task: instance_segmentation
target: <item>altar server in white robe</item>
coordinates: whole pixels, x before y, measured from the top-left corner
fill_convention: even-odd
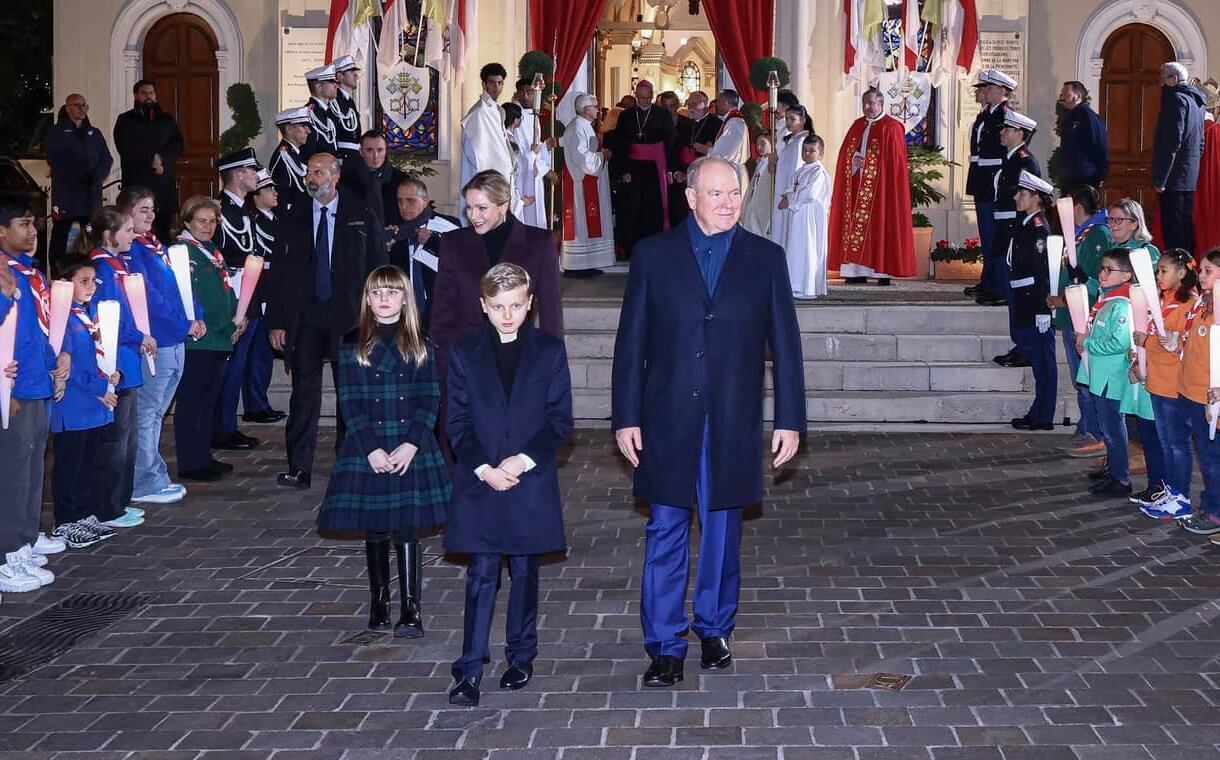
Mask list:
[[[503,66],[497,63],[491,63],[482,67],[480,74],[483,90],[479,99],[470,109],[461,122],[462,134],[462,163],[460,179],[462,188],[480,171],[495,170],[511,183],[514,179],[514,166],[500,106],[497,101],[502,94],[507,73]],[[460,217],[464,226],[468,224],[465,211],[464,194],[459,194]],[[513,209],[515,216],[519,209]]]
[[[541,126],[537,113],[533,108],[533,95],[536,91],[529,80],[523,78],[517,82],[517,90],[514,100],[521,110],[521,120],[512,132],[512,137],[520,148],[517,171],[514,181],[523,200],[533,198],[533,203],[523,206],[519,219],[526,224],[545,229],[550,227],[546,205],[546,188],[545,177],[552,168],[550,147],[541,137]]]
[[[780,210],[779,205],[780,199],[793,188],[794,176],[803,163],[802,148],[805,138],[813,132],[813,124],[804,107],[797,105],[787,108],[784,122],[785,134],[779,138],[774,164],[775,172],[776,202],[772,208],[769,239],[782,247],[786,246],[787,225],[791,215],[791,210]]]
[[[563,208],[562,268],[566,274],[582,272],[594,273],[615,264],[614,229],[609,178],[610,151],[602,147],[594,123],[600,110],[596,96],[581,93],[575,100],[576,117],[567,125],[562,141],[564,152],[564,171],[562,176]]]
[[[748,178],[745,165],[750,157],[750,148],[749,131],[741,107],[741,98],[735,90],[727,89],[720,92],[716,100],[717,115],[724,117],[724,122],[708,155],[722,158],[732,163],[737,170],[743,193],[746,189]]]
[[[757,158],[754,175],[744,196],[740,223],[743,228],[755,234],[766,237],[770,228],[772,207],[775,205],[770,174],[772,164],[775,158],[770,136],[763,132],[756,137],[755,144]]]
[[[779,203],[790,212],[785,250],[794,297],[812,299],[827,293],[828,218],[833,188],[829,173],[821,161],[824,148],[824,141],[814,133],[804,139],[802,154],[804,163],[795,175],[793,188]]]

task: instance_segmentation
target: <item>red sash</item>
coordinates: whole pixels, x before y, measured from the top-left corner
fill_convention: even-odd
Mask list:
[[[645,144],[638,143],[630,145],[628,158],[637,161],[651,162],[656,166],[658,177],[659,190],[662,208],[662,214],[663,230],[669,230],[669,217],[667,175],[667,162],[664,143],[657,143]]]
[[[26,278],[35,297],[35,306],[40,328],[49,337],[50,328],[49,321],[49,315],[50,295],[48,285],[41,271],[29,267],[7,253],[0,252],[7,264],[14,270]]]
[[[86,310],[81,306],[74,303],[71,310],[72,312],[83,324],[93,340],[95,349],[95,358],[98,368],[98,373],[103,379],[110,380],[105,372],[100,368],[105,355],[102,346],[99,327],[90,319]]]
[[[602,211],[600,205],[600,196],[598,184],[599,176],[585,174],[582,180],[583,208],[587,233],[592,238],[602,237]],[[563,241],[572,241],[576,239],[575,211],[573,207],[574,195],[574,184],[570,173],[565,169],[562,173],[562,193],[565,200],[563,212]]]
[[[136,236],[135,241],[141,244],[161,260],[164,265],[168,268],[170,267],[167,250],[163,244],[152,232]]]
[[[101,248],[93,250],[90,255],[91,261],[103,261],[109,265],[118,275],[126,275],[131,273],[126,263],[119,256]]]

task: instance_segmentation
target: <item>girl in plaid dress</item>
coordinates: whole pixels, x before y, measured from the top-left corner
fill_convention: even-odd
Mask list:
[[[395,638],[418,638],[424,634],[420,609],[421,555],[417,533],[443,524],[452,488],[435,434],[440,395],[434,348],[424,337],[409,279],[398,266],[382,266],[373,271],[366,280],[359,324],[354,342],[345,342],[340,351],[337,391],[340,409],[347,426],[317,522],[321,531],[364,532],[371,601],[369,630],[390,630],[389,558],[391,539],[395,545],[402,611],[393,629]]]

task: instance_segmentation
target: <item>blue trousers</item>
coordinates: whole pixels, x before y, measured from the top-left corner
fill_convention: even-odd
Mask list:
[[[1028,416],[1034,423],[1053,424],[1056,404],[1057,378],[1057,365],[1055,353],[1055,333],[1053,327],[1044,333],[1039,333],[1035,327],[1014,327],[1017,350],[1031,362],[1035,383],[1035,397]]]
[[[1203,491],[1201,495],[1201,505],[1204,512],[1213,517],[1220,518],[1220,433],[1215,441],[1209,439],[1209,426],[1207,420],[1207,406],[1184,399],[1187,409],[1187,418],[1190,434],[1194,441],[1203,480]]]
[[[994,218],[996,206],[994,202],[976,201],[976,211],[980,240],[983,250],[984,257],[983,261],[982,284],[986,291],[998,295],[1007,294],[1009,277],[1005,275],[1001,281],[997,265],[1005,262],[996,262],[999,225]],[[1002,256],[1004,252],[997,252]]]
[[[1134,415],[1141,444],[1144,450],[1147,473],[1148,487],[1157,491],[1167,480],[1167,469],[1163,445],[1159,437],[1157,423],[1153,420],[1147,420]]]
[[[1120,401],[1094,395],[1095,402],[1099,413],[1099,421],[1107,454],[1107,466],[1113,479],[1123,484],[1130,484],[1128,433],[1124,416],[1120,411]]]
[[[256,333],[260,333],[259,324],[263,319],[250,315],[247,329],[235,345],[225,372],[221,389],[215,408],[212,435],[213,439],[227,437],[238,430],[237,410]],[[264,341],[268,340],[265,329],[262,333]]]
[[[1154,411],[1157,435],[1161,445],[1165,484],[1177,494],[1188,496],[1190,492],[1193,463],[1193,457],[1190,440],[1189,415],[1189,401],[1181,396],[1171,398],[1150,394]]]
[[[264,316],[251,323],[250,329],[252,336],[244,381],[241,391],[242,410],[247,414],[270,411],[271,407],[267,394],[275,359],[269,339],[269,322]],[[234,409],[234,426],[236,424],[235,407]]]
[[[684,659],[688,645],[683,636],[690,627],[701,638],[729,637],[734,629],[740,589],[740,546],[742,530],[742,510],[738,508],[713,510],[709,508],[710,474],[710,429],[705,425],[696,493],[701,529],[701,537],[693,600],[694,622],[692,627],[685,612],[685,598],[690,566],[689,534],[692,510],[685,506],[653,504],[646,530],[646,549],[642,583],[641,618],[646,650],[650,657],[671,656]]]
[[[1070,374],[1076,389],[1079,412],[1079,417],[1076,429],[1076,435],[1091,435],[1096,441],[1101,441],[1102,437],[1095,398],[1086,386],[1075,382],[1081,362],[1081,356],[1076,350],[1075,339],[1076,335],[1070,326],[1063,330],[1063,344]]]
[[[481,682],[484,660],[489,656],[489,638],[504,554],[474,554],[469,558],[465,596],[463,647],[461,657],[453,663],[451,671],[455,680],[470,678],[477,684]],[[509,664],[525,665],[533,662],[537,655],[538,556],[534,555],[508,555],[511,586],[507,608],[505,657]]]

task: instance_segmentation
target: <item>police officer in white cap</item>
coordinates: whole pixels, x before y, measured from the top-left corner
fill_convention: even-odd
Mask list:
[[[308,201],[308,194],[305,186],[306,160],[301,153],[310,135],[310,110],[305,107],[284,110],[276,115],[276,124],[281,134],[281,140],[268,161],[270,175],[278,190],[280,209],[287,211],[294,203]]]
[[[997,245],[994,218],[996,200],[994,178],[1000,167],[1006,151],[1000,142],[999,135],[1007,108],[1007,101],[1018,83],[1002,71],[991,69],[982,72],[976,85],[976,96],[983,107],[971,128],[970,143],[971,151],[966,190],[975,200],[979,234],[984,252],[983,278],[979,285],[967,289],[967,295],[990,295],[992,300],[1006,291],[1004,280],[994,265],[1003,252]]]
[[[1044,212],[1053,205],[1053,188],[1048,182],[1029,172],[1021,171],[1014,198],[1019,217],[1009,248],[1011,264],[1010,282],[1014,330],[1020,352],[1029,358],[1035,381],[1035,397],[1028,414],[1012,420],[1012,427],[1021,430],[1052,430],[1056,404],[1057,370],[1054,329],[1047,300],[1050,290],[1049,271],[1046,242],[1050,229]]]
[[[323,152],[339,157],[337,141],[338,121],[330,103],[336,98],[338,87],[336,76],[333,65],[328,65],[309,70],[305,75],[311,95],[310,99],[306,106],[310,112],[310,121],[311,133],[302,152],[302,159],[306,162],[314,153]]]
[[[1000,132],[1001,142],[1006,151],[1000,169],[994,176],[996,243],[998,251],[1006,252],[1017,225],[1018,212],[1014,201],[1020,175],[1024,172],[1040,177],[1042,173],[1038,161],[1028,149],[1028,142],[1036,131],[1037,123],[1032,119],[1010,108],[1006,110],[1004,125]],[[1004,292],[987,299],[980,299],[981,303],[988,305],[1008,305],[1010,316],[1010,333],[1015,343],[1015,336],[1012,332],[1012,307],[1006,285],[1009,279],[1009,265],[1006,255],[995,256],[995,265],[999,267],[1005,287]],[[1029,367],[1028,357],[1023,357],[1015,347],[1009,353],[994,357],[994,361],[1002,366]]]
[[[352,56],[346,55],[332,61],[337,83],[336,95],[330,104],[334,122],[336,126],[335,140],[341,159],[356,159],[360,151],[361,126],[359,113],[354,99],[354,95],[358,82],[360,70]]]
[[[244,379],[241,387],[242,421],[258,423],[275,423],[286,417],[286,413],[272,408],[267,393],[274,363],[274,355],[268,338],[268,321],[265,317],[267,286],[257,288],[250,310],[257,319],[252,319],[248,331],[252,334]],[[259,170],[256,189],[248,197],[248,206],[254,222],[255,252],[263,258],[263,270],[260,281],[269,279],[274,262],[278,255],[278,189],[270,173],[265,170]]]

